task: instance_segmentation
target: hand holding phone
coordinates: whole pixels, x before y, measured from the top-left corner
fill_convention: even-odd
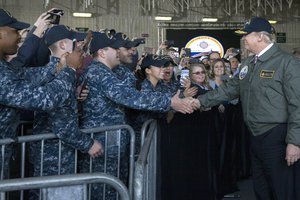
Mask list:
[[[60,9],[54,9],[51,11],[47,13],[51,15],[50,16],[49,19],[51,24],[59,24],[60,20],[60,17],[64,15],[64,11]]]
[[[182,69],[181,72],[180,79],[180,83],[183,87],[184,81],[185,79],[189,78],[189,70],[187,69]]]
[[[191,57],[191,49],[189,48],[183,48],[181,53],[181,57]]]

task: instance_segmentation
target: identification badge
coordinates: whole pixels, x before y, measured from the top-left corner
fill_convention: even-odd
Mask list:
[[[273,78],[275,71],[273,70],[261,70],[260,75],[261,78]]]
[[[248,66],[246,66],[248,65],[244,66],[241,70],[239,74],[239,79],[242,80],[244,79],[248,72]]]

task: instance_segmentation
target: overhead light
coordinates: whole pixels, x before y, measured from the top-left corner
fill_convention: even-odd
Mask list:
[[[92,17],[92,13],[86,13],[74,12],[73,15],[75,17]]]
[[[202,18],[202,22],[217,22],[218,20],[218,18]]]
[[[172,20],[172,17],[162,16],[157,16],[156,15],[155,20],[157,20],[160,21],[158,20],[163,21],[168,21]]]
[[[275,20],[268,20],[270,24],[276,24],[278,22]]]

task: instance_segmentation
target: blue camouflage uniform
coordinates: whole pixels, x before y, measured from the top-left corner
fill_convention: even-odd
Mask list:
[[[154,110],[158,112],[164,112],[169,110],[171,97],[168,95],[160,93],[156,93],[140,92],[132,87],[129,87],[120,80],[117,75],[113,73],[111,69],[106,66],[102,63],[94,60],[83,75],[83,79],[87,79],[87,85],[89,89],[89,94],[87,98],[83,103],[83,108],[80,120],[80,128],[87,128],[124,124],[125,124],[125,117],[124,108],[129,107],[137,109],[141,109]],[[118,153],[118,149],[120,146],[121,161],[128,144],[128,139],[125,132],[121,132],[121,139],[116,132],[109,132],[107,139],[107,144],[105,144],[105,138],[104,134],[98,134],[93,137],[98,140],[105,146],[107,152],[106,161],[107,165],[106,172],[113,175],[117,176]],[[95,159],[93,163],[93,171],[104,172],[104,157],[102,156]],[[92,199],[102,199],[102,186],[94,184],[93,186]],[[111,190],[107,190],[106,195],[106,199],[116,199],[116,194]],[[82,160],[82,172],[85,172],[89,170],[88,160]],[[126,174],[120,174],[121,178],[129,176]],[[124,162],[128,164],[128,160]]]
[[[37,86],[24,78],[22,71],[19,66],[24,66],[23,60],[26,62],[27,56],[32,56],[31,52],[35,47],[34,42],[19,53],[17,59],[20,59],[15,66],[5,61],[6,52],[2,49],[5,46],[1,46],[1,54],[2,52],[0,63],[0,80],[1,84],[0,97],[0,117],[1,125],[0,123],[1,138],[14,138],[16,135],[16,128],[19,123],[20,108],[21,109],[42,110],[47,111],[51,110],[65,104],[70,95],[73,91],[74,85],[75,74],[74,70],[67,68],[63,69],[61,73],[50,83],[41,87]],[[3,9],[0,9],[0,27],[8,27],[16,31],[28,28],[30,24],[18,21],[7,11]],[[1,173],[1,179],[3,178],[8,176],[8,166],[12,151],[11,146],[6,145],[5,151],[6,152],[0,152],[1,157],[4,153],[5,157],[0,159]],[[14,40],[15,44],[11,44],[11,47],[16,44],[17,40]],[[18,36],[15,31],[12,36]],[[33,41],[34,37],[32,37]],[[28,50],[28,52],[24,51]]]
[[[74,173],[74,148],[78,149],[84,152],[87,152],[93,144],[93,140],[89,136],[82,133],[78,131],[77,104],[74,91],[70,96],[67,104],[60,107],[59,108],[49,112],[36,112],[35,116],[33,134],[40,134],[49,132],[53,132],[61,139],[63,143],[62,148],[66,150],[62,152],[62,164],[65,163],[66,164],[59,169],[62,171],[58,171],[57,165],[58,153],[58,140],[49,141],[49,147],[45,147],[48,149],[44,153],[44,159],[43,164],[45,161],[55,163],[56,167],[52,169],[44,166],[44,171],[41,175],[52,175],[59,174]],[[35,83],[43,85],[46,84],[54,79],[56,75],[56,65],[60,59],[55,57],[50,57],[50,61],[47,66],[43,67],[36,67],[31,70],[26,70],[26,76],[31,79],[36,78]],[[34,160],[36,164],[35,166],[39,168],[40,156],[37,156]],[[35,167],[35,175],[39,175],[41,173]],[[34,152],[39,152],[38,150]],[[67,153],[65,152],[70,151]]]
[[[20,108],[24,109],[49,111],[66,103],[66,101],[74,90],[75,71],[69,68],[64,68],[58,76],[50,83],[44,86],[37,86],[21,76],[17,68],[14,67],[9,63],[1,59],[0,64],[0,80],[1,84],[0,97],[0,119],[1,123],[0,127],[1,135],[1,139],[6,138],[14,138],[16,135],[16,128],[19,123]],[[6,171],[9,163],[9,159],[11,156],[11,149],[9,146],[5,152],[5,165],[4,172]]]
[[[153,93],[137,91],[127,85],[123,84],[111,70],[102,63],[94,60],[83,75],[83,79],[87,79],[87,85],[89,89],[89,94],[87,98],[83,103],[83,110],[80,123],[82,128],[87,128],[120,124],[124,124],[125,120],[123,110],[124,106],[143,110],[150,110],[160,112],[164,112],[170,110],[171,99],[170,95],[157,92]]]
[[[165,116],[165,113],[161,113],[150,111],[133,110],[132,113],[132,126],[136,134],[136,142],[135,155],[137,155],[140,153],[141,137],[141,129],[144,122],[150,119],[156,119],[161,118]],[[142,92],[166,92],[166,90],[164,91],[163,88],[162,81],[159,81],[154,89],[153,84],[147,79],[145,79],[141,84],[141,90]]]
[[[164,93],[169,93],[173,96],[175,95],[180,88],[180,84],[179,81],[173,80],[169,81],[171,82],[167,82],[161,81],[160,84],[160,91]]]
[[[75,80],[73,90],[70,94],[66,102],[66,103],[52,111],[48,112],[36,112],[33,134],[39,134],[49,132],[55,133],[62,142],[61,153],[59,147],[58,140],[48,141],[45,142],[45,149],[43,153],[43,161],[41,158],[39,144],[36,144],[34,151],[34,175],[45,175],[66,174],[75,172],[74,149],[79,149],[80,151],[87,152],[93,144],[93,140],[89,136],[78,131],[77,102],[75,96]],[[37,85],[46,85],[52,82],[57,75],[56,66],[61,59],[51,56],[50,61],[45,67],[40,67],[28,68],[23,71],[23,76]],[[59,41],[66,39],[71,40],[75,38],[81,40],[85,38],[86,34],[80,33],[73,31],[68,27],[63,25],[55,25],[46,31],[44,38],[44,43],[49,47]],[[40,162],[44,163],[43,170],[40,169]],[[59,157],[62,158],[59,164]],[[64,91],[56,91],[60,93]]]
[[[124,85],[129,85],[127,86],[131,87],[135,88],[136,81],[137,79],[134,74],[134,72],[129,69],[129,68],[124,65],[120,65],[116,67],[112,70],[112,71],[116,74],[117,78],[121,80],[122,81]]]
[[[75,173],[75,149],[78,149],[83,152],[87,152],[93,144],[93,140],[90,136],[83,133],[78,130],[77,104],[74,91],[70,96],[68,103],[50,112],[36,112],[34,122],[33,134],[40,134],[52,132],[56,134],[58,138],[62,141],[60,152],[58,139],[48,140],[44,142],[43,160],[41,160],[41,143],[39,142],[34,143],[31,147],[31,151],[34,170],[34,176],[41,176],[65,174],[70,174]],[[46,67],[37,67],[26,70],[25,76],[29,79],[33,79],[36,77],[34,83],[44,85],[52,81],[56,75],[56,65],[60,59],[55,57],[50,57],[50,61]],[[30,199],[38,199],[38,191],[31,191]],[[40,165],[41,161],[43,164],[43,169],[41,172]]]

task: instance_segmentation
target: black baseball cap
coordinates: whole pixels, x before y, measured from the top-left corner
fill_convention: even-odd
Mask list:
[[[170,59],[167,58],[163,56],[161,56],[154,54],[147,54],[143,59],[140,66],[142,70],[143,69],[149,67],[149,66],[164,67],[165,63],[170,62]]]
[[[245,35],[249,34],[253,32],[260,32],[264,31],[270,33],[270,34],[273,33],[273,28],[270,23],[266,19],[259,17],[254,17],[248,22],[246,22],[243,28],[234,32],[239,35]]]
[[[77,39],[75,40],[80,41],[84,40],[87,34],[85,33],[78,32],[73,30],[69,27],[64,25],[55,25],[47,30],[44,36],[44,41],[47,46],[49,46],[60,40],[65,39],[71,39],[69,40]]]
[[[134,46],[135,47],[139,46],[141,44],[145,44],[145,38],[135,38],[131,40],[133,41],[132,42]]]
[[[121,41],[116,39],[113,34],[108,33],[110,32],[100,31],[102,32],[93,32],[93,39],[91,40],[90,47],[90,52],[93,53],[97,51],[106,47],[110,47],[116,49],[121,48],[119,47],[124,47],[124,43]]]
[[[8,11],[4,9],[0,9],[0,27],[8,26],[9,27],[19,30],[25,29],[29,27],[30,25],[30,24],[23,22],[21,22],[14,18]]]
[[[138,46],[139,45],[135,42],[130,40],[128,36],[125,34],[121,32],[119,32],[114,35],[114,36],[117,40],[121,41],[122,44],[123,42],[123,47],[128,48],[130,48]]]
[[[178,66],[178,64],[173,60],[175,59],[173,59],[168,55],[163,55],[162,57],[163,59],[167,59],[169,61],[164,64],[166,68],[167,67],[168,67],[170,63],[174,66]]]

